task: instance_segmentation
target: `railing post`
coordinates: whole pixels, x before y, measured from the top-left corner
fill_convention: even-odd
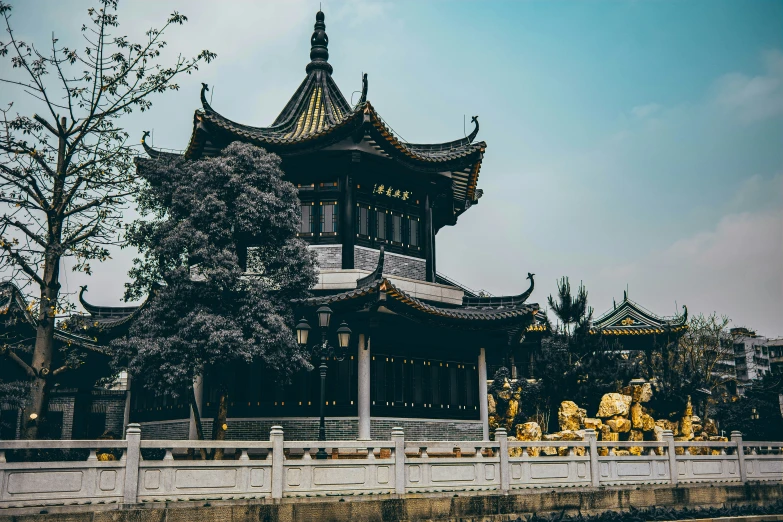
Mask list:
[[[284,432],[282,426],[272,426],[270,433],[270,440],[272,443],[272,472],[271,476],[272,492],[272,498],[280,499],[283,495],[284,471]]]
[[[126,431],[126,439],[127,445],[125,463],[124,496],[123,502],[126,504],[134,504],[138,502],[138,487],[140,470],[139,465],[141,458],[140,450],[141,432],[139,423],[130,423]]]
[[[395,470],[395,492],[401,495],[405,493],[405,453],[404,432],[401,427],[396,427],[392,429],[392,440],[394,444]]]
[[[730,437],[732,442],[737,443],[736,452],[738,459],[738,463],[741,481],[744,483],[747,481],[747,475],[745,463],[745,456],[743,444],[743,437],[741,431],[732,431]]]
[[[599,487],[600,483],[600,474],[598,458],[597,437],[596,431],[592,429],[585,429],[584,436],[584,440],[589,443],[588,449],[589,453],[591,476],[591,485],[594,487]]]
[[[664,430],[662,433],[662,440],[666,442],[667,446],[667,454],[669,459],[670,477],[671,482],[674,486],[678,484],[678,470],[674,440],[674,435],[672,430]]]
[[[495,439],[499,444],[499,460],[500,488],[502,492],[507,493],[510,488],[510,472],[509,461],[508,438],[505,428],[497,428],[495,431]]]

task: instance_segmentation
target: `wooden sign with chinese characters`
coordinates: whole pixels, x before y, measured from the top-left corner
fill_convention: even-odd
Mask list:
[[[382,195],[389,197],[398,198],[404,200],[404,201],[410,199],[413,193],[409,191],[402,191],[399,189],[395,189],[391,186],[387,186],[383,184],[375,184],[373,188],[373,194]]]

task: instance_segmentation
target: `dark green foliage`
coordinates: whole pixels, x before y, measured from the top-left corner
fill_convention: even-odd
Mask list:
[[[729,396],[715,405],[715,418],[726,431],[737,430],[742,431],[744,440],[765,441],[781,440],[783,436],[783,419],[780,408],[779,399],[779,394],[783,392],[783,376],[779,375],[767,374],[764,378],[746,387],[743,397],[737,397]]]
[[[308,354],[295,342],[291,299],[304,297],[316,280],[314,256],[295,235],[299,225],[297,189],[284,180],[278,157],[250,144],[231,143],[218,157],[197,161],[140,161],[140,171],[148,184],[139,195],[140,207],[146,218],[133,224],[128,233],[129,241],[144,254],[132,271],[133,283],[128,285],[127,296],[137,297],[154,292],[130,330],[128,338],[115,341],[115,369],[127,368],[136,381],[159,394],[177,396],[190,388],[195,375],[204,375],[206,381],[225,390],[233,377],[230,369],[236,364],[262,363],[275,371],[281,380],[308,364]],[[246,245],[263,245],[248,255],[248,271],[243,270],[240,257]]]
[[[566,334],[586,335],[590,322],[592,318],[593,310],[587,306],[587,298],[588,294],[584,285],[580,283],[576,296],[572,296],[570,282],[568,277],[563,277],[558,283],[558,297],[556,301],[551,295],[548,298],[548,304],[559,320],[562,324],[562,330]]]
[[[631,379],[644,375],[643,361],[634,354],[623,350],[618,346],[610,346],[601,336],[588,334],[593,312],[587,303],[588,292],[582,283],[574,297],[568,277],[563,277],[558,283],[558,294],[556,299],[549,295],[549,304],[560,322],[549,337],[542,340],[541,348],[536,358],[536,372],[540,379],[540,409],[549,411],[550,425],[545,427],[550,431],[556,431],[556,426],[552,423],[557,417],[557,409],[562,401],[570,400],[587,409],[590,415],[596,410],[603,394],[616,391]]]
[[[29,392],[30,384],[29,382],[20,380],[6,381],[0,379],[0,404],[6,405],[8,410],[22,408]]]

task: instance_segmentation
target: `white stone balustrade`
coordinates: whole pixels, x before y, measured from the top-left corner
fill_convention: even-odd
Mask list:
[[[662,441],[597,442],[595,432],[587,429],[584,441],[510,441],[503,429],[495,431],[495,441],[406,441],[401,428],[392,429],[390,441],[285,441],[282,428],[273,426],[269,441],[194,441],[142,440],[139,426],[131,424],[124,441],[0,441],[0,508],[65,504],[124,503],[195,500],[269,498],[345,495],[398,495],[408,493],[455,491],[496,491],[500,493],[529,488],[632,486],[647,484],[774,481],[783,480],[783,442],[747,442],[735,431],[730,442],[675,442],[671,432],[664,432]],[[216,448],[224,450],[223,460],[201,460],[201,449],[211,454]],[[324,448],[330,458],[322,460],[315,458],[319,448]]]

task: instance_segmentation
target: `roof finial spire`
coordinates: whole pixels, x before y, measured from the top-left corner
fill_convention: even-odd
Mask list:
[[[328,37],[325,31],[325,25],[324,21],[325,17],[324,13],[319,9],[316,15],[316,21],[314,27],[314,31],[311,37],[311,50],[310,55],[311,61],[306,68],[306,72],[310,72],[314,69],[322,69],[331,74],[332,68],[328,61],[329,54],[328,51]]]

